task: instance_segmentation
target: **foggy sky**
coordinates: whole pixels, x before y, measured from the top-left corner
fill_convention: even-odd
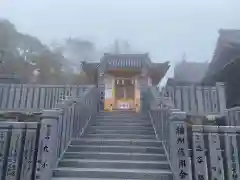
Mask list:
[[[231,28],[240,29],[240,0],[147,0],[0,0],[0,17],[9,19],[13,23],[14,23],[19,31],[36,36],[45,43],[49,43],[55,39],[62,39],[70,36],[93,40],[99,45],[103,47],[113,42],[116,38],[127,39],[134,49],[143,52],[150,52],[153,61],[161,62],[166,61],[176,62],[181,60],[183,53],[186,52],[187,60],[192,61],[204,61],[211,60],[218,34],[219,28]]]

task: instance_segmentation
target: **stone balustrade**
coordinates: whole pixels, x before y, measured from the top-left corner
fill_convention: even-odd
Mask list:
[[[59,160],[65,151],[71,139],[79,138],[82,134],[91,118],[95,116],[98,110],[98,104],[99,98],[98,91],[94,86],[83,93],[81,97],[70,97],[56,104],[55,108],[45,109],[41,109],[36,113],[32,115],[25,122],[22,118],[21,121],[10,119],[14,116],[16,117],[20,115],[23,116],[23,112],[30,112],[34,109],[30,109],[23,111],[16,110],[15,114],[13,109],[11,112],[11,117],[5,116],[0,122],[0,180],[10,179],[15,180],[19,179],[30,180],[49,180],[52,175],[52,171],[57,165]],[[6,111],[9,116],[10,112]]]

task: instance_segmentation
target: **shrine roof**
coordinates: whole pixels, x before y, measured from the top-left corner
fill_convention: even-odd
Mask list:
[[[105,66],[105,70],[118,69],[123,69],[127,68],[134,69],[139,69],[146,68],[147,72],[147,73],[152,79],[152,83],[154,84],[158,84],[160,80],[164,77],[169,68],[170,67],[169,62],[159,63],[151,62],[151,61],[148,54],[146,53],[144,54],[104,54],[100,62],[96,63],[92,62],[82,62],[82,67],[83,71],[89,74],[97,73],[97,68],[98,70],[99,66],[103,65]]]
[[[107,69],[112,68],[136,68],[140,69],[146,67],[144,66],[148,66],[151,62],[150,58],[149,57],[148,53],[142,54],[113,54],[105,53],[101,60],[101,63],[105,62],[106,63],[106,67]]]

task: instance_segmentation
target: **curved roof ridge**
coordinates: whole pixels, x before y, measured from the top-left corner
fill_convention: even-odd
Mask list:
[[[110,56],[114,55],[115,57],[115,55],[124,56],[139,56],[137,55],[141,56],[146,55],[144,56],[149,56],[149,53],[104,53],[104,56]]]

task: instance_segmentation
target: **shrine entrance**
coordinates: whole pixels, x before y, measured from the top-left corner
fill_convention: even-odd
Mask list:
[[[116,79],[114,84],[115,88],[115,103],[114,107],[117,109],[132,109],[136,108],[135,105],[135,80],[130,78],[118,78]]]
[[[114,71],[109,71],[104,75],[105,81],[105,98],[104,105],[105,103],[104,109],[109,111],[116,110],[128,110],[139,111],[140,107],[140,92],[138,84],[138,77],[141,71],[137,70],[112,70]]]

